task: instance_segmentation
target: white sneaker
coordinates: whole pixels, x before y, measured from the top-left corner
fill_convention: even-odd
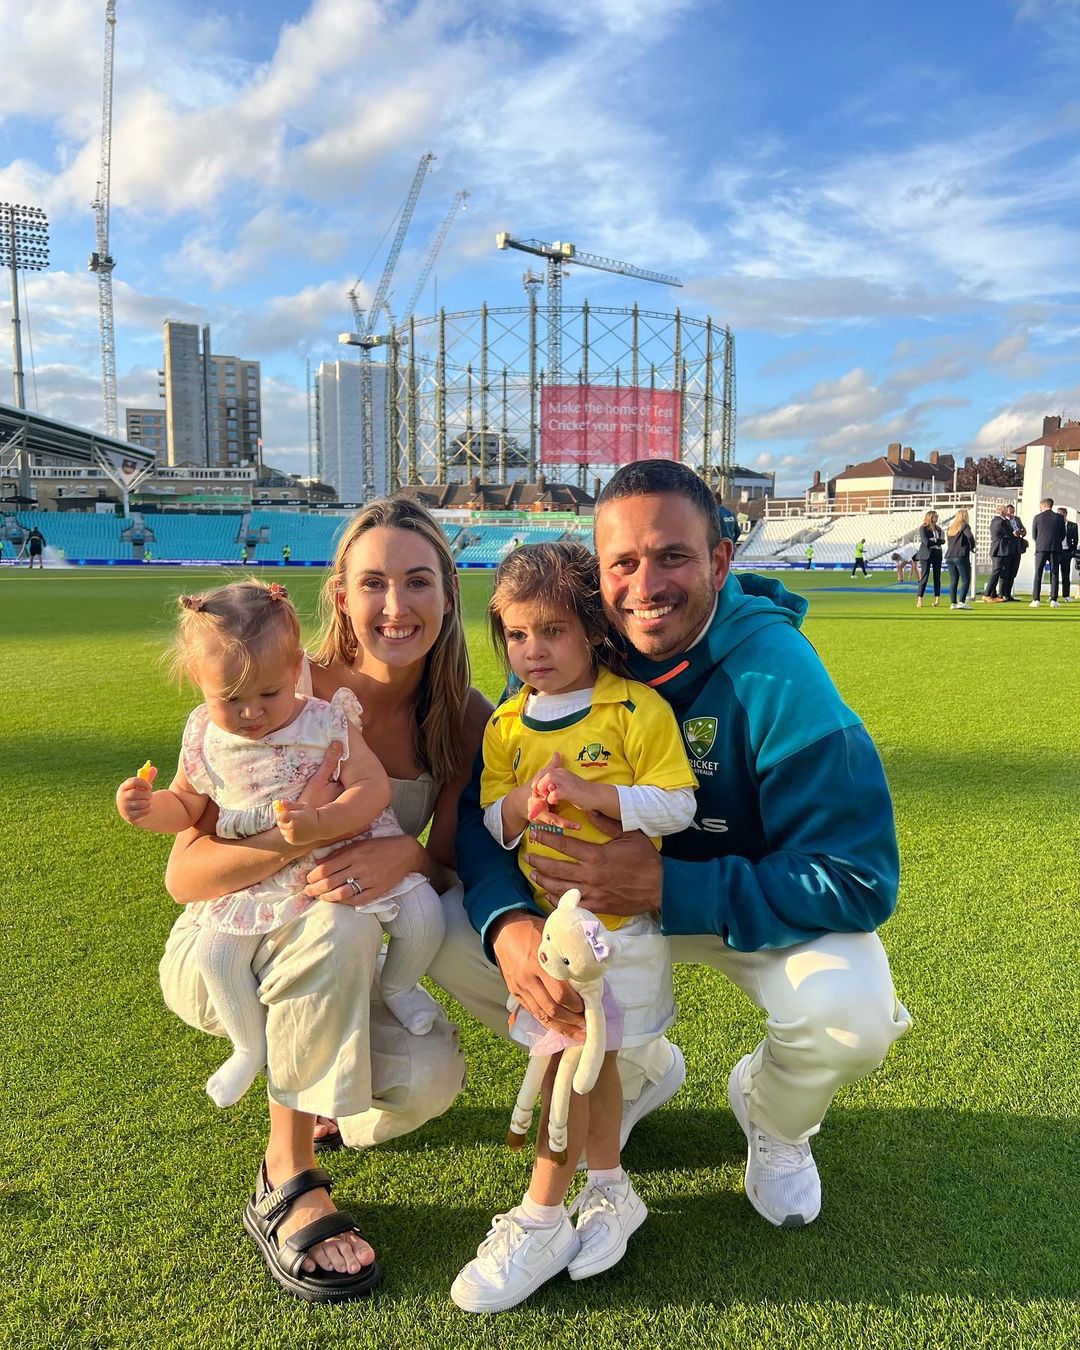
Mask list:
[[[1033,600],[1028,607],[1039,607],[1040,603],[1038,600]]]
[[[477,1256],[463,1268],[454,1281],[450,1293],[453,1302],[463,1310],[476,1313],[494,1313],[514,1307],[567,1267],[579,1250],[579,1237],[566,1214],[558,1224],[545,1227],[527,1226],[519,1206],[504,1215],[496,1215],[487,1236],[478,1249]]]
[[[1055,600],[1051,600],[1049,603],[1049,607],[1055,608],[1059,607],[1059,602]]]
[[[673,1059],[670,1067],[659,1081],[647,1084],[635,1100],[624,1102],[620,1130],[620,1149],[625,1148],[631,1132],[637,1123],[646,1115],[662,1106],[677,1093],[685,1081],[686,1069],[683,1053],[677,1045],[672,1044]]]
[[[819,1215],[821,1204],[820,1178],[808,1143],[791,1144],[773,1137],[753,1124],[749,1116],[748,1092],[743,1088],[742,1079],[752,1057],[748,1054],[736,1064],[729,1077],[728,1096],[732,1110],[748,1141],[745,1189],[747,1197],[760,1215],[777,1227],[800,1227],[810,1223]]]
[[[609,1181],[588,1183],[572,1204],[570,1214],[577,1213],[576,1232],[580,1242],[579,1252],[569,1263],[568,1272],[572,1280],[580,1280],[594,1276],[614,1266],[625,1253],[629,1237],[641,1226],[647,1216],[647,1209],[628,1178],[622,1182]]]

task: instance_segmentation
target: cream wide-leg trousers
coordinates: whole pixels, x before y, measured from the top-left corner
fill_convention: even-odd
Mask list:
[[[892,1044],[910,1027],[911,1017],[896,997],[886,955],[875,933],[836,933],[787,949],[742,953],[726,947],[719,938],[706,935],[671,939],[672,961],[708,965],[727,975],[766,1015],[766,1035],[754,1051],[743,1083],[749,1088],[750,1118],[756,1125],[783,1141],[798,1144],[816,1132],[838,1088],[866,1076],[880,1065]],[[459,886],[445,894],[446,938],[428,975],[494,1032],[507,1037],[506,987],[496,967],[489,963],[462,906]],[[672,1063],[667,1043],[662,1037],[649,1045],[620,1052],[619,1063],[625,1099],[636,1099],[646,1081],[657,1082]]]
[[[416,1037],[405,1030],[383,1003],[377,977],[384,933],[378,918],[358,908],[322,902],[264,937],[251,964],[266,1013],[267,1079],[270,1098],[286,1107],[337,1119],[345,1143],[361,1148],[410,1132],[448,1109],[463,1085],[465,1068],[456,1027],[441,1014],[428,1034]],[[159,970],[165,1004],[186,1023],[211,1035],[226,1036],[198,968],[193,949],[198,930],[185,910],[171,929]],[[461,910],[461,889],[454,889],[447,911]]]

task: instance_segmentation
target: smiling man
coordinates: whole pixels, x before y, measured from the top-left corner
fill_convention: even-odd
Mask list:
[[[605,609],[624,646],[632,676],[659,690],[675,711],[700,785],[692,827],[665,840],[661,857],[644,838],[596,817],[611,839],[606,845],[562,839],[566,861],[535,857],[534,877],[554,897],[573,884],[593,910],[626,915],[658,910],[676,960],[709,965],[730,977],[766,1015],[766,1035],[730,1072],[727,1098],[747,1140],[746,1195],[761,1215],[778,1226],[800,1226],[816,1219],[822,1198],[810,1144],[837,1089],[872,1072],[911,1021],[894,993],[888,962],[875,931],[895,907],[899,866],[891,800],[878,754],[859,718],[845,706],[811,645],[798,631],[807,603],[769,579],[731,574],[732,543],[722,538],[712,497],[697,475],[680,464],[648,460],[619,469],[596,502],[595,537]],[[448,914],[449,935],[432,975],[493,1029],[504,1032],[507,988],[540,1020],[559,1029],[576,1025],[580,1004],[565,988],[541,975],[535,957],[541,923],[513,859],[486,835],[473,793],[462,801],[457,854],[468,917],[498,969],[485,962],[461,915]],[[624,1136],[638,1119],[674,1095],[684,1078],[682,1055],[663,1039],[619,1058],[625,1097]]]

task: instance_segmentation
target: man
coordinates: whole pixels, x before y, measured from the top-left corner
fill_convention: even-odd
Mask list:
[[[905,577],[905,573],[910,569],[912,582],[917,580],[917,567],[916,560],[918,552],[918,544],[909,542],[900,546],[891,556],[897,567],[897,581],[902,583]]]
[[[1073,600],[1070,593],[1071,581],[1071,569],[1080,547],[1080,526],[1076,521],[1070,522],[1067,517],[1067,508],[1058,506],[1057,511],[1065,523],[1065,536],[1061,553],[1061,599],[1068,604]],[[1080,522],[1080,510],[1077,515]]]
[[[805,570],[812,570],[813,566],[814,549],[812,543],[808,543],[805,552]]]
[[[1012,530],[1016,546],[1015,552],[1009,556],[1006,570],[1003,574],[1002,589],[1002,598],[1009,603],[1019,603],[1018,598],[1013,595],[1013,588],[1023,554],[1028,548],[1027,531],[1016,514],[1015,506],[1010,503],[1005,506],[1005,516]]]
[[[820,1182],[809,1144],[837,1089],[872,1072],[911,1021],[894,993],[886,956],[875,931],[896,905],[898,859],[891,801],[879,758],[863,725],[842,701],[812,647],[798,632],[807,603],[770,579],[731,573],[732,545],[721,536],[708,489],[685,465],[645,460],[617,471],[596,502],[595,533],[605,611],[625,647],[632,676],[661,691],[677,714],[699,782],[697,818],[690,829],[665,839],[662,858],[645,837],[594,816],[611,841],[599,846],[564,837],[559,846],[569,860],[530,858],[537,880],[552,897],[575,885],[590,910],[627,915],[658,911],[676,960],[712,965],[733,980],[767,1014],[767,1035],[730,1073],[727,1097],[748,1141],[745,1193],[761,1215],[778,1227],[810,1224],[820,1211]],[[546,1026],[571,1033],[582,1023],[578,996],[543,973],[535,958],[542,922],[512,853],[500,849],[482,825],[477,774],[462,800],[457,855],[469,919],[499,970],[486,963],[460,912],[447,911],[448,937],[430,974],[488,1026],[505,1034],[507,990]],[[680,1051],[663,1039],[619,1056],[624,1095],[623,1138],[638,1119],[674,1095],[686,1074]]]
[[[991,572],[982,597],[983,603],[1002,603],[1006,598],[1009,570],[1013,556],[1019,557],[1019,542],[1008,513],[1013,509],[1009,504],[1003,504],[991,520],[990,535]]]
[[[285,566],[288,566],[291,560],[291,554],[292,552],[290,544],[285,543],[282,548],[282,561]]]
[[[865,563],[865,538],[858,540],[855,546],[855,558],[851,574],[852,579],[856,575],[856,571],[861,568],[862,574],[865,578],[868,575]]]
[[[28,553],[29,569],[33,570],[36,558],[39,571],[43,569],[43,554],[46,543],[45,537],[35,525],[27,534],[24,546]]]
[[[1031,607],[1040,607],[1042,576],[1045,567],[1050,566],[1050,607],[1058,607],[1059,580],[1062,548],[1065,538],[1065,521],[1054,509],[1053,498],[1046,497],[1040,503],[1040,511],[1033,521],[1033,538],[1035,546],[1034,561],[1035,566],[1032,593]]]

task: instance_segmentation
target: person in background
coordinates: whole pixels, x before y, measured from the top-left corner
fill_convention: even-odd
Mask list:
[[[247,564],[249,555],[246,543],[241,545],[240,552],[240,560],[242,564]]]
[[[1023,553],[1028,549],[1027,531],[1016,514],[1015,506],[1010,503],[1005,506],[1005,514],[1013,533],[1017,551],[1008,559],[1007,574],[1003,581],[1002,596],[1006,602],[1019,603],[1012,591]]]
[[[853,578],[860,567],[864,578],[868,575],[865,562],[865,537],[856,543],[855,550],[855,559],[852,570],[851,575]]]
[[[725,506],[717,494],[717,513],[722,537],[730,539],[733,545],[737,545],[742,533],[742,528],[735,513]]]
[[[1013,554],[1019,555],[1019,542],[1009,516],[1010,504],[1003,504],[991,521],[990,536],[991,573],[982,596],[983,603],[1002,603],[1006,598],[1006,589],[1008,584],[1009,568]]]
[[[1046,497],[1040,503],[1040,511],[1033,521],[1033,539],[1035,544],[1034,567],[1031,607],[1038,607],[1040,603],[1043,571],[1048,565],[1050,570],[1050,607],[1058,607],[1059,581],[1062,548],[1065,538],[1065,521],[1054,509],[1053,498]]]
[[[806,547],[805,556],[805,570],[812,570],[813,566],[814,549],[812,543],[808,543]]]
[[[282,552],[282,560],[284,565],[288,565],[290,563],[292,554],[291,546],[287,543],[283,545]]]
[[[1063,602],[1070,603],[1072,599],[1070,592],[1072,566],[1080,546],[1080,527],[1077,522],[1068,521],[1067,507],[1058,507],[1057,512],[1065,522],[1065,534],[1060,557],[1061,598]]]
[[[41,531],[35,526],[27,534],[24,547],[28,554],[29,568],[33,570],[36,557],[39,570],[43,570],[43,553],[46,541]]]
[[[918,559],[920,568],[920,576],[917,595],[917,607],[923,607],[923,600],[928,581],[932,572],[934,587],[934,607],[940,606],[941,572],[945,536],[939,525],[937,511],[926,511],[919,533]]]
[[[912,581],[917,579],[915,559],[918,551],[918,544],[908,543],[900,546],[891,556],[897,568],[897,582],[902,584],[906,572],[910,568]]]
[[[967,599],[971,584],[972,567],[971,558],[975,548],[975,540],[970,527],[968,510],[961,508],[955,515],[947,532],[947,547],[944,559],[950,575],[950,609],[970,609]]]

